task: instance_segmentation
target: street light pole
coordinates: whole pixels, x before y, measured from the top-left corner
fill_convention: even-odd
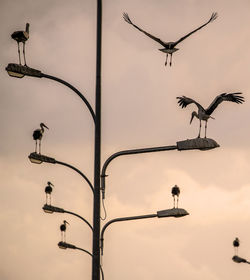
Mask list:
[[[99,246],[100,238],[100,180],[101,158],[101,58],[102,36],[102,0],[97,0],[97,34],[96,57],[96,98],[95,111],[96,115],[95,132],[95,145],[94,168],[94,192],[93,215],[93,236],[92,251],[93,255],[92,260],[92,280],[100,280],[100,244]]]

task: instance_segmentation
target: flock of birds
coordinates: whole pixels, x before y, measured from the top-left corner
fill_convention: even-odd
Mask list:
[[[205,121],[205,139],[206,137],[207,127],[207,123],[210,118],[214,119],[211,115],[218,106],[218,105],[224,101],[228,101],[233,102],[237,104],[242,104],[244,101],[244,97],[241,96],[242,92],[237,92],[233,93],[223,93],[215,97],[215,98],[208,108],[206,109],[196,101],[194,99],[184,96],[177,97],[178,101],[178,105],[182,108],[184,108],[191,104],[196,104],[198,111],[193,111],[191,116],[190,125],[194,117],[198,119],[200,124],[199,129],[198,138],[200,137],[201,131],[201,121]],[[166,42],[160,39],[145,31],[133,23],[127,13],[123,13],[123,17],[126,22],[131,25],[150,38],[162,45],[164,47],[158,50],[166,53],[166,57],[165,66],[167,65],[168,59],[168,55],[170,55],[170,60],[169,64],[172,65],[172,54],[179,49],[175,47],[184,40],[213,21],[217,18],[217,13],[212,13],[212,14],[208,21],[179,39],[174,42]],[[19,63],[21,66],[20,43],[24,44],[23,45],[23,52],[24,66],[27,66],[25,54],[25,44],[29,37],[29,23],[26,23],[26,27],[24,31],[16,31],[10,36],[18,43],[18,51]],[[41,155],[41,142],[44,132],[44,128],[49,129],[44,123],[40,123],[40,128],[35,130],[33,133],[33,138],[35,141],[35,153],[39,152]],[[178,209],[178,204],[180,192],[180,189],[176,184],[171,191],[173,198],[173,207]],[[46,204],[51,205],[51,199],[52,187],[55,187],[50,181],[45,188],[46,198]],[[63,243],[66,239],[65,234],[68,222],[64,220],[60,227],[61,234]],[[240,243],[239,238],[235,238],[233,245],[235,249],[235,256],[237,259],[238,249]]]

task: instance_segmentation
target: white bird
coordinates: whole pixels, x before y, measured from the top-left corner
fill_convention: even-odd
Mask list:
[[[171,192],[173,197],[174,207],[174,208],[178,208],[178,202],[179,200],[180,188],[176,185],[172,188]]]
[[[36,129],[33,133],[33,138],[35,141],[36,142],[35,147],[35,153],[37,153],[37,142],[39,139],[39,154],[41,154],[41,140],[43,136],[44,131],[44,127],[48,129],[49,129],[44,123],[40,123],[40,125],[41,129]]]
[[[67,229],[66,224],[70,224],[65,220],[64,219],[63,224],[60,225],[61,234],[62,242],[66,242],[66,235],[65,237],[66,233],[66,227]]]
[[[46,199],[46,204],[52,205],[51,204],[51,194],[53,189],[51,188],[55,186],[50,182],[47,182],[48,185],[45,187]]]
[[[19,64],[21,65],[20,50],[20,43],[23,43],[23,51],[24,61],[24,65],[27,66],[26,62],[25,53],[25,43],[29,38],[29,23],[26,23],[26,27],[25,31],[16,31],[12,33],[11,37],[16,41],[17,41],[18,47],[19,60]]]
[[[212,13],[212,14],[209,20],[204,24],[192,31],[186,35],[182,37],[178,40],[174,42],[167,42],[163,41],[159,38],[158,38],[143,30],[133,23],[129,17],[127,13],[123,13],[123,17],[125,21],[133,26],[146,35],[160,44],[165,48],[161,49],[158,49],[161,51],[165,53],[166,53],[166,57],[165,66],[167,65],[168,55],[169,53],[170,55],[170,67],[172,64],[172,54],[178,50],[178,48],[176,48],[177,45],[191,35],[200,29],[204,27],[209,23],[213,21],[217,18],[217,13]]]
[[[192,114],[190,122],[190,125],[194,117],[198,118],[200,122],[198,138],[200,137],[201,127],[201,120],[205,121],[205,137],[206,139],[207,122],[209,118],[215,119],[214,118],[210,116],[213,112],[221,102],[225,101],[229,101],[234,102],[238,104],[240,104],[244,102],[244,97],[240,96],[243,93],[239,92],[235,92],[237,93],[223,93],[217,96],[207,109],[204,109],[199,103],[192,99],[185,96],[179,97],[177,97],[179,106],[180,106],[184,108],[188,105],[194,103],[198,108],[198,113],[194,111]]]

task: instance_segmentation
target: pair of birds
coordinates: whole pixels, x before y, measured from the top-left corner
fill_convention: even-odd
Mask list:
[[[190,98],[185,96],[177,97],[179,106],[183,107],[184,108],[191,104],[195,104],[198,108],[198,112],[194,111],[192,113],[190,123],[191,124],[194,117],[198,118],[200,123],[199,128],[198,138],[200,137],[201,131],[201,121],[205,121],[205,139],[206,137],[207,127],[207,123],[210,118],[214,119],[211,115],[217,107],[218,105],[224,101],[228,101],[233,102],[237,104],[242,104],[244,101],[244,97],[241,96],[242,92],[237,92],[235,93],[223,93],[217,96],[206,110],[202,105],[201,105],[193,99]],[[37,152],[37,143],[39,140],[39,153],[41,153],[41,140],[43,136],[44,130],[44,128],[50,129],[43,123],[41,123],[40,126],[41,128],[34,131],[33,134],[33,138],[36,142],[35,148],[35,152]]]
[[[159,49],[159,50],[166,54],[166,57],[165,66],[167,65],[168,55],[170,55],[170,67],[172,64],[172,57],[173,53],[177,51],[179,49],[176,46],[191,35],[204,27],[209,23],[214,21],[217,17],[217,13],[213,13],[208,21],[189,33],[182,37],[178,40],[174,42],[166,42],[160,39],[145,31],[133,23],[129,17],[127,13],[123,13],[123,17],[126,22],[130,24],[137,29],[142,32],[150,38],[162,45],[165,48]],[[29,38],[29,23],[26,23],[26,27],[25,31],[15,31],[11,36],[17,43],[18,45],[19,63],[21,66],[20,49],[20,43],[23,43],[23,47],[24,65],[27,66],[26,62],[25,53],[25,44],[26,42]]]
[[[195,104],[198,108],[198,112],[193,112],[190,122],[190,125],[194,117],[198,118],[200,123],[199,129],[198,138],[200,137],[201,129],[201,121],[205,121],[205,137],[206,139],[207,123],[208,119],[213,118],[211,115],[220,103],[224,101],[230,101],[239,104],[244,102],[244,98],[242,97],[240,91],[235,93],[223,93],[217,96],[207,109],[194,100],[190,98],[185,96],[177,97],[179,105],[183,108],[187,107],[190,104]],[[217,17],[217,13],[213,13],[207,22],[182,37],[178,40],[174,42],[166,42],[160,39],[145,31],[133,23],[127,13],[123,13],[123,17],[125,21],[143,33],[150,38],[162,45],[164,48],[158,50],[166,53],[166,57],[165,66],[167,65],[168,55],[170,55],[170,67],[172,64],[172,54],[178,50],[176,46],[191,35],[204,27],[211,22],[213,22]]]

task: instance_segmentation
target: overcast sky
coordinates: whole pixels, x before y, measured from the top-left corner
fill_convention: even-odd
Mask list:
[[[190,96],[207,108],[216,96],[224,92],[242,92],[246,102],[241,105],[229,102],[221,103],[212,115],[216,120],[209,119],[207,136],[217,141],[221,148],[209,151],[175,151],[129,156],[114,160],[107,171],[105,204],[108,216],[106,221],[118,217],[148,214],[173,207],[171,189],[176,183],[181,189],[179,206],[186,209],[191,215],[178,219],[152,219],[112,224],[105,234],[105,248],[102,263],[106,279],[113,280],[141,279],[145,280],[162,279],[218,280],[249,279],[250,265],[233,263],[234,250],[232,243],[236,236],[240,238],[239,256],[250,259],[250,150],[249,146],[250,134],[248,122],[250,115],[249,92],[250,38],[250,2],[246,0],[125,0],[103,0],[102,119],[102,163],[112,154],[121,150],[170,145],[175,145],[177,141],[194,138],[198,135],[199,123],[197,119],[189,124],[192,111],[196,109],[195,104],[182,109],[178,106],[176,97],[181,95]],[[26,45],[26,57],[28,66],[68,81],[81,91],[93,107],[95,103],[96,1],[78,0],[42,0],[0,0],[1,81],[0,124],[1,136],[0,155],[1,175],[0,220],[1,225],[0,278],[4,280],[42,280],[91,279],[91,260],[88,254],[72,250],[60,250],[56,245],[61,239],[59,227],[65,218],[69,223],[66,236],[66,241],[89,251],[93,247],[90,229],[76,217],[60,214],[47,215],[41,210],[45,200],[44,189],[48,180],[55,185],[52,197],[52,204],[77,213],[92,222],[92,194],[88,186],[77,173],[63,166],[46,164],[36,165],[29,163],[28,156],[36,147],[31,133],[43,122],[50,128],[45,132],[42,142],[42,153],[76,166],[93,181],[93,155],[94,127],[92,119],[86,107],[77,95],[62,85],[50,80],[27,77],[20,79],[10,78],[4,69],[8,63],[18,63],[17,43],[10,36],[15,30],[24,30],[26,22],[30,22],[30,37]],[[178,45],[179,51],[173,54],[173,67],[164,67],[165,55],[158,50],[161,46],[125,22],[121,16],[126,11],[135,24],[165,41],[175,41],[208,20],[213,12],[219,13],[217,19]]]

